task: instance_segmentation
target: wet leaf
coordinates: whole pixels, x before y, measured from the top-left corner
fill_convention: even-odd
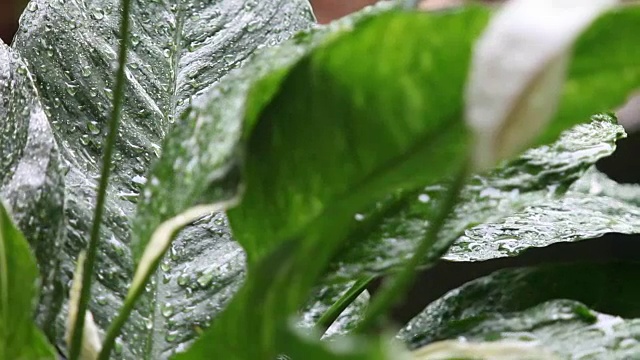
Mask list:
[[[640,187],[632,185],[620,185],[603,174],[592,170],[571,186],[568,192],[563,197],[547,199],[528,205],[521,210],[497,221],[490,221],[466,231],[464,235],[456,241],[444,258],[453,261],[479,261],[509,256],[514,256],[529,248],[546,246],[560,242],[571,242],[597,238],[609,233],[636,234],[640,233]]]
[[[242,67],[231,73],[191,105],[180,120],[183,126],[173,128],[164,145],[162,155],[149,174],[153,180],[146,185],[134,223],[133,246],[136,257],[140,257],[153,232],[160,223],[197,204],[217,202],[237,194],[240,181],[240,155],[243,151],[241,140],[243,133],[249,134],[258,114],[270,100],[289,71],[301,58],[319,46],[353,30],[357,24],[377,14],[391,9],[390,4],[383,4],[331,24],[298,34],[294,38],[278,46],[257,51]]]
[[[503,270],[463,285],[430,305],[401,330],[398,336],[413,348],[439,340],[463,338],[470,342],[505,341],[525,341],[535,346],[555,353],[563,358],[588,359],[622,359],[635,356],[640,350],[640,344],[635,340],[640,330],[639,312],[635,302],[638,296],[638,289],[634,286],[640,269],[636,263],[557,265],[534,268]]]
[[[62,304],[61,294],[62,286],[58,278],[58,271],[61,254],[61,245],[64,228],[63,207],[64,195],[63,178],[58,151],[46,114],[33,83],[32,77],[24,62],[17,53],[0,43],[0,120],[0,198],[4,199],[11,210],[18,225],[34,250],[39,266],[42,283],[36,321],[51,337],[55,336],[55,328],[50,326]]]
[[[151,161],[160,155],[162,137],[172,128],[188,106],[231,70],[240,66],[257,48],[278,43],[291,36],[295,31],[309,27],[312,21],[309,5],[305,0],[285,1],[206,1],[194,0],[181,2],[167,1],[134,1],[131,20],[130,47],[123,116],[114,155],[115,166],[110,184],[99,252],[97,279],[90,306],[99,327],[107,326],[120,306],[132,276],[133,262],[129,249],[129,220],[132,216]],[[119,40],[119,0],[61,1],[33,0],[26,9],[12,47],[27,60],[68,171],[65,178],[67,236],[62,246],[65,256],[60,282],[66,286],[72,278],[74,258],[86,244],[92,217],[101,156],[101,149],[113,98],[114,68]],[[174,295],[186,303],[215,297],[202,294],[188,299],[189,290],[174,283],[179,273],[169,273],[175,287],[166,294],[157,293],[151,285],[147,298],[132,316],[116,349],[121,358],[139,358],[144,354],[150,358],[164,358],[197,333],[198,326],[191,326],[190,333],[176,337],[173,332],[190,326],[186,323],[169,322],[161,314],[163,309],[177,304],[165,297]],[[186,230],[185,235],[204,237],[194,247],[202,246],[212,251],[219,246],[233,247],[212,222],[197,229]],[[199,278],[198,271],[212,271],[207,260],[193,258],[206,255],[187,247],[176,259],[181,259],[173,268],[182,271],[194,263],[192,276]],[[181,318],[206,322],[206,317],[214,313],[203,304],[199,310]],[[201,292],[211,295],[226,289],[212,286]],[[162,285],[163,272],[153,284]],[[213,299],[211,304],[219,306],[224,302]],[[62,333],[58,332],[57,340],[62,346]],[[62,314],[57,319],[61,325],[65,319]]]
[[[425,264],[441,257],[453,241],[466,231],[466,236],[458,238],[444,258],[455,261],[484,260],[495,257],[511,255],[533,246],[544,246],[563,240],[556,232],[578,228],[578,233],[583,230],[583,239],[593,234],[589,227],[583,227],[585,212],[593,208],[595,204],[574,207],[572,213],[569,202],[577,191],[571,190],[565,194],[572,183],[581,177],[599,159],[614,153],[616,140],[625,135],[623,129],[607,116],[596,116],[591,123],[579,125],[563,134],[555,143],[529,150],[519,157],[488,173],[472,177],[462,192],[460,201],[435,246],[425,260]],[[437,207],[446,187],[446,183],[391,197],[373,207],[369,212],[362,212],[360,221],[363,225],[351,235],[351,245],[337,258],[329,279],[345,279],[364,274],[380,274],[402,265],[412,254],[415,247],[428,229],[428,221]],[[566,202],[565,212],[579,222],[568,228],[566,223],[540,222],[539,215],[549,214],[548,207]],[[540,226],[538,237],[518,242],[517,231],[527,229],[524,223],[531,227]],[[501,234],[510,233],[517,239],[502,245],[499,231],[502,223],[505,229]],[[620,227],[601,227],[606,220],[593,225],[602,232],[618,231]],[[590,176],[580,180],[580,184],[591,182]],[[538,218],[527,218],[533,213],[539,214]],[[577,183],[571,189],[585,186]],[[616,184],[606,183],[615,189]],[[627,227],[627,232],[635,231]]]
[[[55,351],[33,322],[33,310],[32,306],[38,295],[38,270],[35,258],[32,254],[28,244],[24,237],[16,227],[6,210],[4,204],[0,201],[0,359],[55,359]]]
[[[380,196],[399,187],[411,188],[424,182],[441,180],[445,176],[461,170],[466,160],[466,132],[460,116],[462,86],[470,50],[470,43],[486,22],[488,13],[480,8],[470,8],[460,12],[436,14],[392,12],[361,22],[353,32],[342,34],[303,58],[282,78],[279,89],[257,117],[249,110],[250,133],[246,133],[244,172],[246,189],[240,204],[228,212],[235,236],[247,251],[249,263],[247,281],[227,308],[186,353],[179,355],[176,359],[193,359],[213,353],[223,356],[249,359],[274,357],[285,349],[289,339],[278,335],[291,315],[301,307],[354,222],[356,212]],[[258,339],[252,347],[243,346],[244,339]],[[427,169],[422,166],[424,158],[430,158],[433,164]],[[438,37],[425,37],[420,35],[437,31]],[[438,88],[431,84],[460,84]]]
[[[338,204],[354,208],[351,217],[358,211],[357,203],[364,205],[396,188],[412,188],[417,185],[436,181],[461,169],[466,159],[467,132],[460,118],[462,86],[468,65],[470,44],[486,22],[488,13],[476,7],[451,14],[395,13],[379,16],[366,22],[354,32],[340,37],[301,60],[282,82],[279,92],[262,112],[247,139],[244,177],[246,189],[241,204],[227,212],[237,240],[247,249],[249,260],[259,258],[284,239],[305,229],[318,217],[330,215],[330,209]],[[434,31],[442,28],[439,37],[416,36]],[[417,34],[398,43],[395,37],[408,33]],[[428,171],[422,167],[425,158],[431,159]],[[359,54],[363,61],[354,62]]]

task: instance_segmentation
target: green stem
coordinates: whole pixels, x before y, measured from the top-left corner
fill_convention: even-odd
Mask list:
[[[447,218],[454,208],[457,202],[459,194],[464,184],[466,177],[466,170],[459,173],[456,177],[446,193],[445,197],[441,206],[433,219],[424,237],[403,269],[390,281],[385,284],[368,308],[367,314],[363,320],[357,326],[356,331],[361,333],[366,331],[377,324],[379,318],[402,297],[415,278],[416,268],[420,266],[428,252],[437,240],[440,231],[445,223]]]
[[[204,205],[197,205],[163,222],[154,232],[140,259],[123,305],[117,316],[110,325],[107,331],[98,360],[108,360],[116,339],[131,313],[137,300],[144,291],[145,285],[148,281],[156,272],[162,259],[168,250],[173,240],[177,234],[183,227],[197,219],[207,214],[224,210],[235,204],[235,198],[227,201],[222,201],[214,204]]]
[[[144,290],[144,287],[136,288],[133,293],[128,294],[126,299],[116,318],[111,323],[109,327],[103,343],[102,348],[97,359],[98,360],[108,360],[115,343],[116,338],[119,334],[121,329],[128,319],[134,307],[136,301]]]
[[[77,315],[73,330],[69,360],[77,360],[80,354],[83,336],[85,316],[91,293],[92,282],[100,234],[100,230],[106,199],[106,193],[111,170],[112,155],[116,140],[123,105],[125,82],[125,75],[130,16],[131,0],[121,0],[122,9],[120,30],[121,38],[118,60],[118,69],[116,75],[115,87],[113,93],[114,97],[113,106],[108,132],[103,152],[103,162],[90,238],[87,251],[87,257],[84,265],[82,286]]]
[[[318,330],[319,329],[323,335],[327,330],[335,321],[342,312],[358,297],[375,278],[373,276],[365,278],[356,281],[352,287],[337,301],[321,316],[317,323]]]

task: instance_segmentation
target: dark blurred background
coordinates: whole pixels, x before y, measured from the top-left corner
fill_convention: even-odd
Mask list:
[[[405,301],[395,309],[394,320],[399,323],[404,323],[429,303],[442,295],[449,290],[458,286],[465,282],[504,267],[516,267],[554,262],[625,260],[640,260],[640,236],[612,234],[600,238],[576,243],[567,243],[557,244],[544,248],[531,250],[519,257],[472,263],[454,263],[442,262],[430,269],[423,271]],[[627,130],[629,137],[619,142],[618,149],[614,155],[599,162],[596,166],[615,180],[625,183],[640,183],[640,168],[638,158],[640,151],[640,98],[635,98],[617,112],[620,120]],[[378,0],[311,0],[319,22],[325,23],[357,10]],[[9,45],[16,30],[19,16],[28,0],[0,0],[0,38]],[[459,4],[462,0],[421,0],[421,8],[429,10]],[[497,2],[501,0],[485,0],[485,2]],[[376,285],[371,290],[375,291]]]

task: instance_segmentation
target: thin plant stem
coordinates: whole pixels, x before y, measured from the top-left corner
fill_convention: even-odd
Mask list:
[[[323,335],[327,330],[335,321],[338,317],[366,288],[376,277],[371,276],[371,277],[364,278],[356,281],[352,287],[321,316],[317,323],[317,327]]]
[[[195,206],[163,222],[154,232],[139,262],[131,284],[123,305],[117,316],[110,325],[102,345],[98,360],[108,360],[116,339],[131,313],[137,300],[144,291],[145,285],[151,277],[156,271],[162,259],[168,250],[173,240],[177,234],[183,227],[197,219],[207,214],[224,210],[232,206],[236,203],[236,199],[232,199],[227,201],[221,201],[214,204]]]
[[[399,301],[413,281],[416,275],[416,268],[421,265],[426,255],[436,241],[439,234],[447,218],[454,208],[457,202],[459,194],[464,184],[466,177],[466,167],[465,170],[460,172],[456,177],[446,193],[445,197],[441,206],[438,210],[429,227],[425,236],[415,250],[413,255],[397,275],[384,284],[378,295],[373,300],[368,309],[366,316],[356,327],[356,331],[362,333],[370,329],[377,324],[381,316],[385,314],[387,310]]]
[[[123,104],[125,83],[125,74],[129,33],[131,0],[121,0],[122,11],[120,29],[121,39],[118,60],[118,68],[116,74],[115,87],[113,93],[114,97],[113,106],[108,132],[103,151],[103,162],[94,215],[83,273],[84,275],[76,320],[74,324],[69,356],[69,360],[78,360],[82,344],[85,316],[91,293],[92,282],[100,237],[100,230],[106,199],[106,193],[112,165],[111,163],[119,126]]]
[[[116,318],[111,323],[109,327],[103,343],[102,348],[97,359],[98,360],[108,360],[109,358],[116,339],[119,334],[121,329],[128,319],[134,307],[136,301],[143,292],[145,287],[140,287],[134,290],[134,293],[128,294],[126,299]]]

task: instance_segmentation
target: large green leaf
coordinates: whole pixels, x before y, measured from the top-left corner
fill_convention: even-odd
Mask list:
[[[410,187],[438,180],[460,169],[466,158],[466,131],[460,115],[463,85],[472,41],[486,23],[487,13],[475,7],[452,14],[394,13],[377,17],[366,22],[356,31],[320,48],[297,64],[282,82],[280,91],[263,111],[247,138],[245,166],[246,188],[241,205],[227,212],[236,238],[247,249],[250,259],[259,257],[284,239],[303,230],[318,217],[329,215],[329,209],[336,204],[358,208],[396,188]],[[439,35],[429,37],[417,35],[434,33],[437,28]],[[424,169],[424,159],[429,159],[429,169]],[[397,42],[397,36],[403,36],[403,42]]]
[[[389,9],[386,4],[335,24],[302,34],[279,47],[264,49],[256,54],[241,68],[230,74],[200,99],[193,102],[187,113],[180,119],[185,125],[174,128],[164,145],[161,159],[153,168],[134,222],[133,245],[135,255],[139,258],[159,224],[199,203],[213,202],[234,196],[238,185],[237,166],[238,141],[242,132],[242,118],[249,105],[256,111],[267,102],[281,80],[282,74],[272,72],[278,69],[285,70],[316,46],[352,29],[361,18]],[[195,321],[184,315],[187,320],[178,322],[191,329],[194,322],[198,323],[198,329],[205,327],[231,296],[243,278],[244,270],[244,253],[226,237],[226,246],[214,246],[202,241],[198,247],[192,245],[193,236],[180,236],[174,241],[170,256],[165,259],[160,267],[159,277],[169,284],[158,287],[158,297],[169,297],[179,304],[184,301],[179,300],[172,286],[176,273],[178,285],[193,284],[191,290],[203,288],[197,284],[199,279],[205,279],[205,286],[212,284],[213,289],[201,293],[207,297],[208,315],[205,321]],[[303,319],[313,319],[329,306],[323,294],[330,289],[319,289],[320,295],[310,297],[310,308],[303,310]],[[226,214],[215,214],[214,232],[227,233]],[[182,260],[183,252],[190,247],[201,252],[196,260],[187,263]],[[252,96],[248,96],[253,84],[268,76],[261,84],[262,91],[253,90]],[[229,263],[222,268],[217,262],[211,263],[212,258],[224,258]],[[350,323],[356,318],[348,313],[340,319]],[[233,256],[227,253],[227,247],[235,248]],[[174,325],[168,330],[174,334],[176,322],[169,322]],[[220,287],[228,284],[228,290],[222,291]],[[301,322],[302,327],[310,326],[309,322]],[[248,97],[255,100],[252,104],[247,104]]]
[[[533,218],[528,218],[532,213],[552,215],[546,212],[551,205],[570,201],[576,191],[565,193],[571,184],[582,176],[598,159],[610,155],[615,149],[615,141],[625,135],[623,130],[612,118],[605,116],[596,116],[591,123],[577,126],[567,131],[553,144],[529,150],[519,157],[488,173],[472,177],[462,192],[460,201],[447,223],[436,245],[425,260],[425,264],[441,256],[453,240],[457,240],[444,258],[455,261],[482,260],[516,254],[505,250],[522,250],[534,246],[544,246],[567,239],[555,236],[559,230],[569,230],[566,223],[540,222]],[[401,266],[409,258],[429,227],[428,221],[437,209],[447,187],[446,183],[390,197],[357,217],[363,225],[351,234],[350,245],[337,258],[329,275],[332,280],[347,279],[364,274],[380,274]],[[512,242],[510,247],[500,241],[500,225],[504,224],[502,234],[509,233],[518,240],[514,230],[514,222],[522,230],[536,226],[545,227],[526,239]],[[573,240],[579,239],[582,230],[582,239],[594,235],[593,230],[596,226],[601,233],[619,231],[620,226],[613,226],[614,222],[607,224],[606,220],[590,227],[580,227],[578,223],[569,228],[577,231]],[[568,215],[583,223],[585,212],[594,207],[592,203],[574,205],[574,213],[567,211]],[[625,232],[634,232],[634,228],[626,227]],[[589,182],[592,177],[586,177],[581,183]],[[616,211],[610,207],[601,211]],[[457,239],[466,230],[467,235]]]
[[[165,142],[162,155],[151,171],[150,176],[153,180],[146,185],[133,226],[133,247],[136,260],[140,257],[156,228],[164,221],[197,204],[213,202],[236,195],[239,179],[238,174],[240,163],[239,157],[243,151],[240,141],[243,132],[249,133],[257,115],[269,101],[288,72],[301,58],[317,47],[341,35],[351,32],[358,23],[377,14],[391,9],[390,4],[383,3],[337,22],[300,33],[295,38],[276,47],[263,49],[257,52],[240,68],[232,73],[191,105],[180,121],[185,125],[173,128]],[[248,125],[246,130],[243,121]]]
[[[411,188],[429,181],[435,181],[462,169],[466,158],[466,132],[460,116],[463,83],[472,40],[486,22],[488,13],[477,7],[458,12],[435,14],[392,12],[361,22],[353,32],[343,34],[303,58],[283,77],[278,91],[255,120],[246,136],[245,176],[246,189],[240,204],[228,212],[237,239],[246,249],[250,260],[247,282],[229,306],[188,352],[176,358],[195,359],[210,353],[243,359],[272,358],[282,351],[288,340],[277,336],[291,314],[296,311],[324,270],[354,222],[354,214],[377,198],[399,187]],[[253,346],[244,346],[244,339],[258,339]],[[423,167],[424,158],[430,158],[431,167]],[[438,36],[426,37],[421,35],[437,32]]]
[[[62,172],[57,148],[45,113],[26,65],[19,55],[0,43],[0,120],[0,189],[0,197],[4,199],[14,215],[18,225],[23,231],[34,250],[39,266],[42,283],[41,296],[37,313],[37,321],[40,326],[47,327],[49,336],[55,336],[54,328],[46,326],[54,319],[61,306],[61,284],[57,276],[61,250],[61,240],[64,228],[62,212],[64,193]]]
[[[161,140],[169,129],[187,126],[177,122],[186,107],[231,70],[241,65],[257,48],[281,42],[298,30],[309,27],[313,19],[307,0],[235,1],[134,1],[131,21],[130,46],[123,116],[115,151],[115,166],[110,184],[99,252],[97,280],[90,306],[99,326],[107,326],[119,308],[131,278],[133,263],[129,250],[129,219],[133,214],[149,163],[160,153]],[[62,283],[66,285],[73,274],[74,258],[87,241],[94,203],[100,163],[101,146],[112,101],[113,69],[120,37],[118,33],[119,0],[61,1],[33,0],[22,17],[20,28],[12,46],[27,60],[68,170],[65,178],[67,235],[62,248],[64,252]],[[190,324],[203,322],[216,312],[206,307],[222,306],[226,285],[221,288],[206,283],[197,296],[189,297],[192,289],[176,283],[183,271],[198,278],[227,262],[211,264],[204,258],[210,254],[197,249],[235,248],[224,234],[218,235],[217,217],[209,217],[208,223],[196,229],[188,229],[181,235],[199,239],[175,249],[175,255],[164,267],[175,269],[168,278],[158,278],[148,289],[148,295],[128,324],[117,349],[124,358],[164,358],[197,333],[198,328],[174,337],[174,331],[183,330]],[[222,279],[235,279],[238,266],[235,261]],[[182,312],[182,305],[195,310]]]
[[[626,221],[605,224],[608,217],[620,209],[618,205],[610,203],[603,210],[605,216],[599,224],[578,229],[577,236],[553,237],[558,234],[543,234],[541,230],[562,231],[564,225],[545,227],[548,223],[531,227],[532,220],[526,223],[531,232],[524,235],[524,239],[509,237],[507,233],[515,235],[509,221],[517,222],[528,216],[544,214],[546,205],[565,212],[572,206],[582,206],[583,202],[561,205],[563,200],[552,198],[561,193],[591,165],[614,150],[613,143],[622,133],[621,128],[601,123],[590,126],[577,128],[552,145],[528,152],[496,171],[474,178],[464,191],[462,201],[448,225],[450,231],[445,233],[426,260],[441,256],[452,240],[464,230],[478,224],[504,221],[501,239],[490,234],[492,230],[500,230],[500,223],[474,229],[456,243],[446,257],[452,260],[483,260],[498,256],[513,255],[531,246],[545,246],[554,242],[585,239],[623,229],[626,234],[638,231]],[[597,112],[610,110],[624,101],[628,93],[640,85],[640,68],[638,48],[631,45],[636,39],[632,35],[640,22],[640,7],[624,7],[605,14],[592,25],[577,41],[560,101],[559,110],[549,127],[539,139],[540,144],[553,141],[561,131],[588,118]],[[413,253],[415,246],[424,235],[444,187],[427,187],[422,191],[391,195],[384,199],[375,207],[359,215],[362,226],[351,235],[351,244],[335,262],[330,277],[337,279],[348,279],[365,273],[376,274],[398,266]],[[584,205],[584,211],[572,218],[577,220],[596,205],[593,201]],[[526,209],[531,212],[500,220],[505,216],[523,210],[525,206],[534,206]],[[506,240],[497,243],[493,240]],[[596,232],[594,226],[600,226]]]
[[[640,273],[640,267],[635,263],[612,263],[605,264],[556,265],[536,268],[504,270],[466,284],[433,303],[401,330],[398,336],[414,348],[439,340],[462,337],[471,342],[506,340],[528,341],[538,346],[548,349],[568,358],[611,359],[633,358],[640,350],[635,338],[640,330],[640,324],[636,318],[640,316],[640,311],[636,305],[639,291],[635,284]]]
[[[32,321],[33,312],[32,305],[38,294],[38,270],[35,259],[26,240],[13,223],[2,202],[0,202],[0,359],[55,359],[55,351]]]

